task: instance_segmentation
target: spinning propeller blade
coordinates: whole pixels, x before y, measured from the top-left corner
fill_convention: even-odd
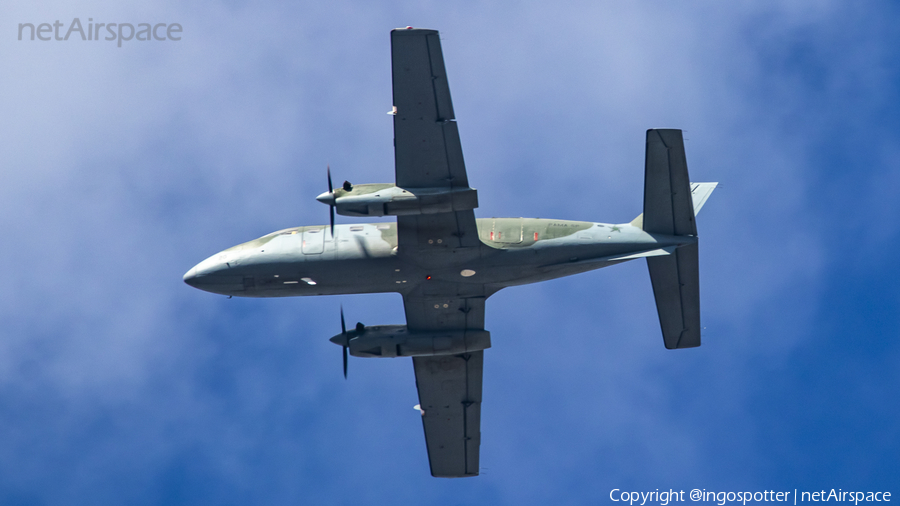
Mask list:
[[[332,237],[334,237],[334,230],[335,214],[334,205],[332,199],[332,204],[329,206],[330,210],[330,229]],[[330,171],[330,165],[327,165],[327,171],[328,191],[333,197],[333,189],[331,176]],[[345,367],[345,378],[346,376],[346,365]],[[345,360],[346,363],[346,357]]]
[[[341,307],[340,312],[341,320],[341,324],[342,332],[347,338],[343,346],[343,372],[345,379],[347,378],[348,368],[348,354],[349,336],[346,336],[346,328],[344,316],[342,306]],[[329,177],[330,180],[330,174]]]

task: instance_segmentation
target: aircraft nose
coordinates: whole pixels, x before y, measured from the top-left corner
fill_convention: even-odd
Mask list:
[[[335,199],[333,192],[325,192],[316,197],[316,200],[324,204],[330,205],[334,205]]]
[[[205,290],[210,283],[216,282],[216,278],[225,268],[226,264],[221,253],[204,260],[193,267],[184,274],[183,279],[185,283],[195,288]]]
[[[243,275],[235,269],[240,259],[229,253],[221,252],[197,264],[184,274],[183,279],[185,283],[192,287],[208,292],[226,295],[241,295],[245,290]]]
[[[188,271],[184,274],[183,279],[185,283],[193,287],[197,288],[199,283],[198,282],[197,268],[194,266]]]

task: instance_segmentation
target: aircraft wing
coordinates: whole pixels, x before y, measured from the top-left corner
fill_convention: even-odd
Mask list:
[[[422,188],[454,190],[469,188],[460,141],[443,60],[439,34],[436,30],[414,29],[396,29],[391,32],[394,120],[395,166],[396,186],[412,190]],[[398,217],[399,249],[407,253],[420,248],[432,249],[475,247],[480,245],[473,210]]]
[[[483,350],[464,354],[427,357],[413,357],[414,368],[428,456],[432,475],[438,477],[460,477],[479,475],[480,413],[482,393]],[[408,325],[411,330],[482,329],[484,325],[485,297],[448,297],[426,296],[420,288],[403,296]]]
[[[396,185],[414,192],[418,189],[429,189],[422,193],[440,194],[469,188],[457,125],[455,121],[438,32],[434,30],[412,29],[396,29],[391,32]],[[483,361],[483,350],[455,355],[412,357],[431,472],[434,477],[453,477],[476,476],[479,472],[480,420]],[[470,210],[398,216],[398,254],[425,268],[478,256],[481,250],[474,213]],[[475,284],[443,283],[429,278],[403,294],[408,328],[412,332],[429,331],[484,329],[485,287]]]
[[[391,32],[393,96],[395,110],[394,118],[396,185],[406,188],[454,187],[467,188],[468,184],[459,136],[453,110],[438,32],[434,30],[414,29],[396,29]]]

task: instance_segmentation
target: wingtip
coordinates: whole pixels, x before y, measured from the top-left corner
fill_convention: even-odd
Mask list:
[[[415,34],[417,35],[433,33],[438,33],[438,30],[423,28],[415,28],[411,26],[407,26],[405,27],[396,28],[391,30],[392,35],[401,35],[406,34],[410,35]]]

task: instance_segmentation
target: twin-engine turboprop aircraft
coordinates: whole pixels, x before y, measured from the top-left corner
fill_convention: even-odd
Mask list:
[[[407,28],[391,31],[395,146],[395,184],[349,184],[333,189],[329,172],[329,190],[317,198],[331,207],[331,225],[288,228],[231,248],[202,261],[184,275],[185,282],[199,289],[228,296],[271,297],[397,292],[403,296],[407,325],[364,326],[360,323],[348,331],[341,316],[343,331],[330,340],[343,347],[346,376],[346,353],[360,357],[412,357],[431,473],[441,478],[479,475],[480,415],[484,350],[491,346],[490,333],[484,329],[485,300],[502,288],[568,276],[639,258],[647,259],[665,346],[670,349],[700,346],[698,243],[695,216],[717,184],[689,182],[681,130],[653,129],[647,131],[643,214],[630,223],[616,224],[543,219],[511,218],[476,219],[472,210],[478,206],[476,190],[469,186],[437,31]],[[396,222],[334,225],[334,212],[350,216],[397,216]]]

